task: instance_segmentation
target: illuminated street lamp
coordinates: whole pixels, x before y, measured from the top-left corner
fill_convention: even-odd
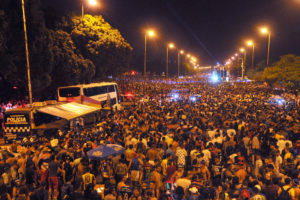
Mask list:
[[[178,50],[178,77],[179,79],[180,71],[180,54],[183,55],[184,54],[184,50],[180,50],[179,52]]]
[[[249,40],[248,42],[247,40],[247,45],[253,48],[252,53],[252,69],[254,69],[254,57],[255,45],[253,41]]]
[[[169,48],[172,49],[176,46],[172,43],[170,43],[167,45],[166,60],[166,77],[168,77],[168,54]]]
[[[152,30],[148,30],[145,35],[145,45],[144,60],[144,75],[146,78],[146,61],[147,47],[147,36],[152,37],[156,36],[155,35],[155,32]]]
[[[235,53],[236,58],[238,55],[238,53]]]
[[[88,4],[92,6],[96,6],[98,4],[97,0],[88,0]],[[84,13],[84,5],[83,1],[85,0],[82,0],[82,19],[83,21]]]
[[[246,64],[246,50],[244,48],[240,48],[240,52],[244,53],[244,58],[242,58],[242,81],[244,79],[244,75]]]
[[[269,28],[264,27],[260,29],[260,30],[263,35],[267,35],[268,33],[268,47],[267,62],[267,66],[269,66],[269,62],[270,48],[270,41],[271,37],[270,32],[268,29]]]

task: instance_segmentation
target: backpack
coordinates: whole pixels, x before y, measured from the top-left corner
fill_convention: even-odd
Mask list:
[[[244,188],[241,190],[240,198],[241,196],[241,199],[250,199],[251,195],[250,197],[250,191],[248,189]]]
[[[282,190],[278,198],[278,199],[283,200],[291,200],[292,199],[288,191],[293,188],[291,188],[291,187],[286,190],[285,191],[283,187],[281,187]]]

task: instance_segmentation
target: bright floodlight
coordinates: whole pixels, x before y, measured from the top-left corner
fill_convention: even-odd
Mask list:
[[[249,40],[248,42],[247,40],[247,45],[249,46],[253,46],[253,41]]]
[[[97,1],[95,0],[90,0],[88,1],[90,5],[95,6],[97,5]]]
[[[170,43],[169,46],[169,48],[174,48],[176,46],[172,43]]]
[[[211,77],[211,80],[214,82],[218,82],[219,80],[219,78],[217,74],[215,73],[213,73]]]
[[[153,37],[155,36],[155,32],[153,30],[149,30],[148,32],[148,36]]]
[[[181,49],[180,54],[184,54],[184,50],[182,50]]]
[[[245,52],[245,49],[244,48],[240,48],[240,52]]]
[[[193,103],[194,102],[197,100],[195,96],[191,96],[190,99]]]
[[[269,32],[268,29],[269,28],[264,27],[262,28],[261,29],[261,33],[263,34],[267,34]]]

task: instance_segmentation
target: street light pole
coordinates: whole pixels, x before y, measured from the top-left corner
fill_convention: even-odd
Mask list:
[[[147,44],[147,36],[145,33],[145,46],[144,59],[144,77],[146,77],[146,50],[147,46],[146,48]]]
[[[180,52],[178,50],[178,79],[179,77],[180,72],[179,74],[180,71]]]
[[[253,44],[252,58],[252,69],[254,69],[254,57],[255,53],[254,55],[255,51],[255,45]]]
[[[270,50],[270,46],[271,34],[270,29],[269,31],[267,27],[262,27],[264,28],[260,28],[262,29],[260,30],[262,34],[266,35],[267,33],[268,35],[268,48],[267,63],[267,68],[269,66],[269,62]]]
[[[246,49],[244,52],[244,61],[243,72],[243,76],[242,77],[244,81],[244,77],[246,66]]]
[[[269,66],[269,62],[270,50],[270,42],[271,36],[269,31],[268,45],[268,51],[267,62],[267,66]]]
[[[244,78],[244,58],[242,58],[242,81]]]
[[[82,20],[83,22],[84,14],[84,9],[83,0],[82,2]]]
[[[168,47],[167,45],[166,58],[166,77],[168,77]]]
[[[24,0],[22,0],[22,6],[23,20],[24,28],[25,44],[26,58],[27,68],[28,84],[29,97],[30,107],[32,107],[32,89],[31,84],[30,67],[29,56],[28,43],[27,32],[26,21],[25,8],[24,4]]]

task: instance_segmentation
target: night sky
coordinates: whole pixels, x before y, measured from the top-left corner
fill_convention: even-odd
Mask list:
[[[149,60],[161,60],[165,59],[166,42],[171,41],[181,48],[197,56],[201,60],[200,65],[212,65],[218,62],[224,63],[224,61],[241,47],[246,39],[253,39],[256,43],[256,62],[265,59],[267,51],[267,38],[258,32],[258,28],[262,25],[267,25],[271,30],[271,45],[270,60],[277,60],[280,55],[292,53],[300,56],[300,0],[98,0],[101,5],[99,8],[93,8],[86,6],[85,13],[90,14],[101,14],[114,27],[119,29],[123,35],[134,48],[134,65],[142,65],[142,61],[144,50],[144,31],[147,27],[154,28],[158,34],[158,37],[148,42],[148,50]],[[45,6],[51,6],[63,13],[74,12],[80,14],[81,8],[81,0],[42,0]],[[170,59],[176,59],[176,52],[170,52]]]

